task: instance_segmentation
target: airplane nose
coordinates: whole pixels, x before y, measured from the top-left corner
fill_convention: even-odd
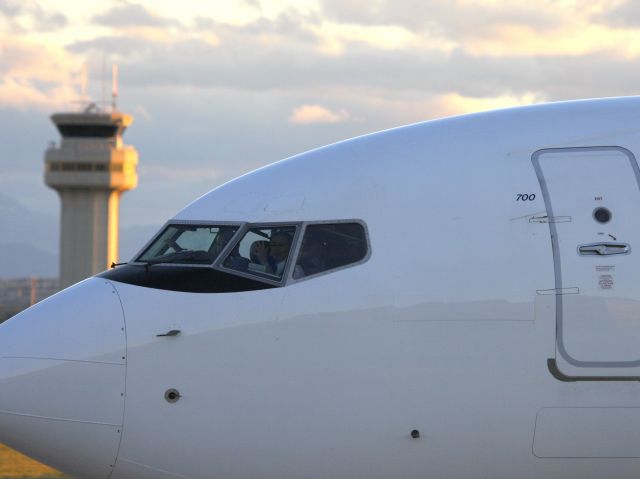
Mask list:
[[[0,325],[0,442],[71,475],[81,477],[107,479],[114,467],[121,436],[125,401],[126,333],[123,311],[117,292],[110,282],[97,278],[90,278],[35,305]]]

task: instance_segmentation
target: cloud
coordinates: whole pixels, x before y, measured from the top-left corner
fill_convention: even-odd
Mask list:
[[[294,108],[289,118],[290,123],[297,124],[330,123],[339,123],[348,119],[350,114],[344,109],[334,112],[320,105],[314,104],[305,104],[298,107]]]
[[[623,0],[620,4],[609,9],[604,12],[594,16],[594,20],[616,27],[629,28],[636,29],[640,27],[640,5],[637,1]]]
[[[1,50],[3,61],[0,65],[0,105],[21,108],[33,106],[40,108],[48,108],[66,106],[78,97],[77,81],[79,78],[81,65],[79,61],[63,49],[52,46],[29,42],[18,38],[4,38]]]
[[[431,0],[427,2],[420,0],[407,0],[400,2],[389,0],[321,0],[321,8],[325,16],[339,22],[372,25],[399,25],[414,31],[433,31],[449,37],[474,37],[498,25],[522,24],[538,29],[545,29],[558,25],[560,21],[558,14],[560,8],[557,2],[546,0],[527,4],[518,0],[502,1]]]
[[[444,51],[461,50],[474,55],[513,56],[536,55],[540,56],[577,55],[607,50],[611,53],[640,54],[640,46],[636,35],[614,31],[607,22],[623,21],[628,23],[640,21],[640,6],[630,0],[612,9],[619,1],[588,0],[574,1],[542,0],[528,3],[520,0],[430,0],[426,2],[419,0],[408,0],[400,2],[389,0],[320,0],[320,8],[328,31],[335,30],[337,25],[352,30],[356,27],[365,27],[372,35],[377,26],[394,26],[407,32],[407,47],[410,42],[416,53],[437,46]],[[611,10],[610,14],[602,14],[606,10]]]
[[[7,0],[0,0],[0,13],[7,16],[15,16],[21,12],[24,8],[22,3],[17,1]]]
[[[259,0],[243,0],[246,5],[252,7],[252,8],[261,9],[261,5]]]
[[[465,97],[455,93],[446,94],[436,98],[432,105],[432,109],[437,112],[437,116],[441,117],[504,108],[527,105],[544,102],[546,98],[535,92],[525,92],[524,94],[517,96],[507,94],[494,97],[477,98],[469,97]]]
[[[139,4],[131,3],[125,1],[119,5],[114,7],[103,13],[93,16],[92,21],[97,24],[112,27],[163,27],[178,24],[175,20],[163,17],[153,12],[144,6]]]
[[[5,32],[22,33],[30,31],[41,32],[45,32],[54,31],[64,27],[68,24],[68,19],[63,13],[43,9],[39,4],[32,0],[24,0],[20,1],[12,0],[0,0],[0,26],[4,23],[6,27]]]
[[[243,36],[237,33],[232,43],[225,34],[220,34],[220,44],[216,46],[197,38],[163,44],[140,38],[125,41],[119,36],[106,37],[74,45],[71,51],[88,56],[95,52],[112,51],[121,65],[122,85],[153,87],[187,86],[204,90],[221,89],[244,91],[307,90],[307,94],[318,98],[337,90],[350,89],[353,95],[362,96],[365,90],[383,90],[388,97],[407,90],[422,97],[456,92],[465,97],[494,97],[506,94],[521,95],[527,92],[551,91],[554,98],[556,91],[565,92],[575,88],[575,80],[570,80],[573,72],[580,78],[589,61],[618,70],[627,70],[632,77],[637,76],[633,64],[605,52],[584,56],[562,55],[551,56],[485,55],[471,54],[459,48],[446,53],[438,50],[417,52],[409,48],[388,51],[361,44],[352,44],[340,55],[327,55],[313,46],[293,42],[264,46],[260,38],[247,34]],[[588,82],[580,86],[595,93],[610,84],[634,85],[624,78],[606,78],[599,84]],[[603,76],[603,72],[591,72],[592,75]]]
[[[242,48],[249,38],[252,42],[260,43],[264,47],[271,47],[279,44],[295,42],[309,46],[317,45],[320,40],[316,30],[321,24],[321,18],[317,15],[308,13],[304,14],[290,7],[272,19],[262,17],[242,25],[233,25],[219,22],[211,18],[198,16],[194,20],[195,33],[210,32],[215,32],[223,41],[237,50]]]
[[[346,23],[339,28],[317,13],[303,13],[290,9],[271,19],[263,18],[240,25],[221,23],[210,18],[194,17],[192,26],[186,26],[167,41],[118,33],[72,44],[69,49],[78,55],[92,56],[103,51],[111,51],[121,65],[122,85],[166,88],[180,85],[205,90],[262,91],[308,90],[305,103],[325,104],[325,96],[339,90],[348,90],[356,97],[373,90],[394,98],[401,90],[423,99],[455,93],[465,98],[523,97],[528,94],[546,98],[572,98],[578,95],[601,96],[605,92],[635,92],[635,85],[629,78],[636,78],[632,48],[640,48],[632,33],[611,31],[601,25],[585,24],[595,10],[594,1],[586,2],[591,7],[580,10],[569,2],[557,5],[557,19],[548,0],[541,2],[540,12],[532,12],[530,7],[514,0],[498,3],[460,1],[447,10],[448,1],[438,0],[429,3],[429,12],[436,13],[433,19],[411,2],[399,5],[383,0],[361,4],[354,0],[342,6],[364,9],[360,26],[351,30]],[[438,22],[464,34],[452,43],[433,41],[429,33],[410,34],[401,27],[375,26],[376,17],[382,22],[388,10],[390,22]],[[486,17],[493,27],[482,31],[474,22]],[[346,21],[351,17],[338,9],[334,16]],[[585,77],[601,77],[601,83],[579,81]],[[605,70],[599,72],[589,71],[589,62]],[[407,4],[415,6],[414,19],[410,18]],[[608,70],[619,72],[623,77],[607,77]],[[557,25],[562,21],[567,21],[568,33]],[[551,40],[542,35],[538,28],[543,28]],[[479,36],[466,42],[464,35]],[[473,14],[460,15],[462,7]],[[325,48],[332,42],[337,46],[333,50]],[[325,0],[325,8],[333,0]],[[565,20],[574,13],[575,19]],[[394,48],[384,48],[385,42]]]
[[[66,104],[75,99],[75,83],[79,70],[76,58],[57,43],[44,40],[56,35],[60,29],[67,26],[69,20],[62,13],[44,8],[32,0],[0,0],[0,107],[9,106],[20,110],[34,106],[39,109],[45,109]]]
[[[640,53],[640,44],[632,32],[613,32],[604,25],[588,24],[589,19],[603,9],[602,1],[591,0],[577,3],[546,0],[531,5],[515,0],[492,1],[486,0],[446,0],[392,2],[388,0],[321,0],[321,8],[301,10],[290,8],[273,17],[261,17],[243,24],[224,23],[194,14],[190,22],[183,17],[180,22],[154,12],[149,3],[118,2],[110,9],[92,16],[94,22],[111,28],[111,34],[104,36],[81,36],[82,40],[57,49],[52,58],[100,58],[105,51],[121,65],[122,85],[166,88],[182,85],[205,90],[222,89],[241,91],[308,90],[307,102],[324,104],[324,96],[340,89],[354,93],[376,90],[393,95],[406,90],[419,94],[423,98],[455,93],[466,98],[520,97],[528,92],[551,92],[551,98],[570,90],[563,87],[573,74],[582,74],[587,67],[584,60],[593,61],[608,71],[624,72],[628,78],[636,77],[629,59]],[[4,81],[5,90],[30,88],[32,101],[42,102],[53,89],[48,74],[32,71],[33,77],[13,75]],[[591,92],[621,90],[630,91],[632,83],[624,78],[603,78],[604,84],[581,83],[580,89]],[[0,0],[0,11],[11,13],[37,11],[37,4]],[[635,3],[623,2],[609,13],[631,15]],[[8,57],[3,44],[1,71],[22,60]],[[90,78],[100,78],[100,64],[95,62]],[[605,77],[602,72],[589,72],[589,76]],[[52,61],[44,61],[45,69],[51,67]]]
[[[91,18],[111,27],[109,35],[92,37],[61,47],[16,41],[3,45],[0,69],[0,102],[16,105],[30,103],[42,106],[56,104],[74,96],[74,84],[81,58],[100,58],[105,51],[120,64],[122,91],[152,89],[159,94],[150,101],[157,101],[170,90],[191,89],[192,98],[203,98],[210,92],[233,92],[253,98],[252,93],[269,93],[269,100],[282,101],[277,113],[283,121],[351,124],[368,121],[375,114],[369,105],[384,103],[401,122],[431,116],[430,112],[450,111],[439,99],[447,98],[453,112],[467,107],[482,108],[528,98],[560,99],[635,93],[639,73],[630,58],[634,32],[609,31],[605,25],[588,24],[580,34],[564,36],[555,22],[567,22],[570,31],[598,12],[594,0],[579,3],[590,7],[580,10],[570,2],[557,3],[557,19],[549,18],[552,2],[544,1],[535,15],[529,6],[513,0],[498,2],[459,0],[450,6],[443,0],[435,0],[422,9],[412,1],[395,3],[385,0],[367,2],[345,1],[328,13],[332,0],[323,0],[325,14],[288,8],[278,15],[232,25],[196,15],[180,24],[157,14],[145,4],[119,3],[113,8]],[[462,33],[455,41],[433,41],[434,32]],[[141,119],[156,121],[154,109],[146,105],[139,111]],[[546,41],[536,28],[550,35],[555,46],[544,51]],[[472,28],[472,24],[486,18],[492,29]],[[101,78],[99,62],[93,63],[90,78]],[[6,2],[0,6],[6,10],[20,7]],[[573,11],[577,20],[565,20]],[[470,35],[479,36],[473,41],[464,40]],[[341,105],[338,111],[324,105]],[[336,49],[327,49],[327,44],[336,44]],[[134,98],[132,105],[144,105]],[[357,27],[347,21],[359,21]]]

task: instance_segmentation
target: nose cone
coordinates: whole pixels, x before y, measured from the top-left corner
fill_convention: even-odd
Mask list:
[[[116,291],[107,280],[91,278],[28,309],[0,325],[0,441],[32,457],[74,476],[107,479],[114,466],[121,435],[124,406],[126,356],[125,323],[121,305]]]

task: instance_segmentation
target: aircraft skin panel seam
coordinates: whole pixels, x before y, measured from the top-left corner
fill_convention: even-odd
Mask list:
[[[38,360],[57,361],[74,363],[87,364],[111,365],[118,366],[122,366],[125,364],[121,362],[105,361],[81,360],[61,358],[50,357],[28,356],[0,356],[0,359],[33,359]]]
[[[80,420],[73,419],[36,415],[24,413],[20,413],[4,410],[0,410],[0,414],[38,419],[54,421],[66,422],[71,423],[77,423],[113,427],[121,427],[120,424],[107,423],[103,422]]]
[[[110,280],[105,282],[113,289],[121,309],[123,321],[122,325],[125,340],[124,367],[124,383],[122,395],[123,399],[121,423],[118,429],[119,435],[118,443],[115,454],[115,457],[111,466],[111,470],[106,479],[110,479],[117,467],[121,447],[124,434],[124,428],[126,413],[127,381],[127,370],[128,348],[126,317],[125,311],[121,296],[116,287]]]
[[[140,468],[159,473],[173,477],[183,479],[192,479],[190,476],[174,473],[161,469],[149,466],[149,465],[139,463],[135,461],[124,458],[119,459],[124,463],[127,463]]]
[[[604,453],[600,452],[604,444],[591,444],[579,446],[571,451],[559,451],[557,443],[553,449],[543,447],[546,442],[558,442],[558,438],[549,437],[549,421],[545,429],[543,417],[551,412],[556,414],[555,420],[551,422],[555,434],[559,433],[564,435],[561,440],[564,445],[560,447],[574,446],[582,442],[576,437],[580,433],[575,429],[586,424],[589,428],[589,419],[608,413],[614,412],[618,413],[624,412],[625,416],[629,413],[638,410],[638,406],[588,406],[546,406],[539,409],[536,413],[531,452],[536,459],[567,460],[603,460],[610,461],[615,460],[634,461],[634,464],[640,457],[640,451],[632,452],[628,450],[622,453],[614,453],[611,449]],[[573,414],[579,413],[583,416],[569,424],[565,422],[559,424],[557,419],[568,413]],[[601,431],[598,436],[610,437],[611,431]],[[637,444],[637,441],[624,441],[631,444]],[[542,450],[536,450],[536,445],[542,446]],[[542,432],[538,431],[541,425]],[[625,417],[625,423],[629,418]],[[537,440],[540,435],[542,439]]]

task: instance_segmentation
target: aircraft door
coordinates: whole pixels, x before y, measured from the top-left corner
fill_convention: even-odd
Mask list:
[[[629,150],[619,147],[550,148],[536,152],[532,159],[542,189],[551,236],[555,271],[556,315],[556,355],[554,368],[558,378],[566,380],[629,379],[640,376],[640,174],[635,157]]]

